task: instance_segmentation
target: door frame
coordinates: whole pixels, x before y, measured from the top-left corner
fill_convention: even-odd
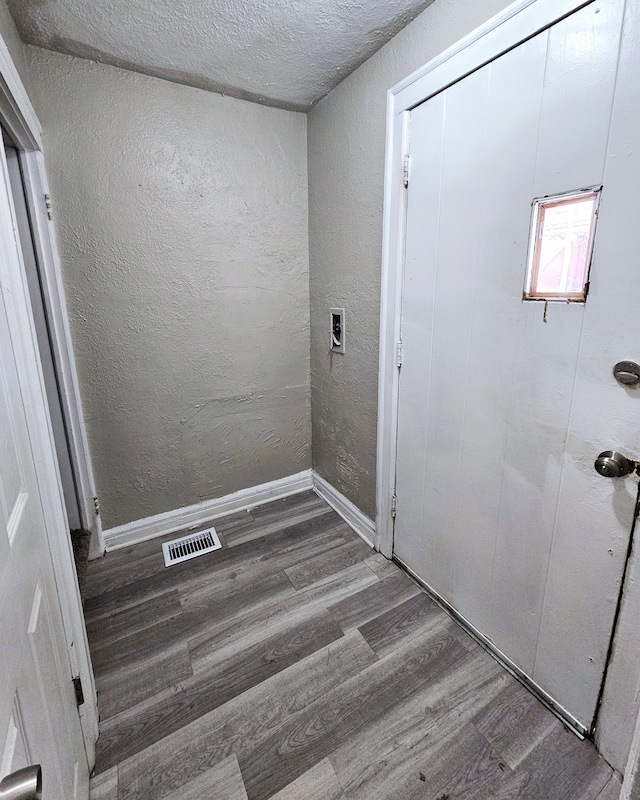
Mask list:
[[[405,155],[409,153],[410,111],[425,100],[569,15],[591,4],[591,0],[518,0],[421,68],[391,88],[387,94],[380,333],[379,345],[376,522],[379,549],[387,558],[392,558],[394,522],[392,511],[396,480],[398,409],[401,354],[400,327],[401,322],[407,192],[405,186]],[[628,775],[622,797],[629,797],[630,785],[640,785],[640,675],[640,669],[635,668],[640,652],[640,637],[637,633],[637,614],[640,609],[640,544],[636,544],[624,590],[621,620],[614,634],[614,656],[607,677],[595,734],[597,747],[616,769]],[[630,74],[640,61],[640,44],[635,33],[640,27],[640,10],[626,3],[621,62],[625,64],[627,90],[629,94]],[[629,124],[640,124],[639,111]]]
[[[40,273],[45,311],[50,332],[53,361],[59,383],[62,409],[67,432],[74,474],[78,483],[80,519],[83,527],[92,533],[97,545],[94,549],[102,554],[105,548],[100,517],[96,512],[96,490],[86,431],[63,286],[59,255],[53,230],[49,188],[44,159],[41,126],[5,45],[0,37],[0,116],[18,149],[28,209],[33,229],[34,250]]]
[[[401,323],[407,193],[404,179],[409,177],[410,165],[404,158],[408,157],[411,110],[434,95],[578,10],[591,4],[594,0],[518,0],[464,38],[390,89],[387,94],[382,262],[378,392],[377,473],[377,503],[376,526],[379,551],[389,559],[393,551],[393,499],[396,482],[396,471],[399,382],[401,355],[400,327]]]
[[[96,534],[101,537],[100,521],[93,511],[94,484],[64,297],[59,258],[46,200],[49,191],[44,161],[41,126],[5,43],[0,35],[0,119],[20,151],[20,161],[24,176],[25,192],[32,221],[36,253],[42,273],[45,302],[50,319],[53,353],[60,381],[63,405],[68,416],[69,436],[85,504],[81,514]],[[98,734],[97,696],[66,514],[42,371],[37,356],[34,365],[26,365],[23,374],[29,386],[28,421],[39,492],[44,514],[46,533],[60,602],[72,677],[80,676],[86,701],[78,708],[89,768],[95,763],[95,744]],[[38,352],[34,323],[30,315],[24,315],[21,334],[33,345],[34,353]],[[0,235],[15,239],[15,224],[12,217],[0,214]],[[29,298],[23,269],[22,279],[27,303]]]

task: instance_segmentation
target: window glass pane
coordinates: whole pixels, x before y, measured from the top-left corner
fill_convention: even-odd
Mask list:
[[[590,191],[564,197],[548,198],[536,202],[533,218],[527,288],[524,296],[538,298],[553,298],[584,299],[593,242],[593,236],[599,192]]]

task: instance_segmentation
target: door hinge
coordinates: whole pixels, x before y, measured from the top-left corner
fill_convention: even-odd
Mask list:
[[[393,494],[391,500],[391,515],[392,519],[396,519],[397,502],[397,498],[396,494]]]
[[[81,680],[80,676],[73,677],[73,682],[77,706],[83,705],[85,701]]]
[[[396,365],[399,369],[402,365],[402,357],[403,353],[402,348],[402,341],[400,340],[397,344],[396,361]]]
[[[51,198],[49,194],[45,194],[44,196],[46,212],[49,220],[52,220],[52,205]]]
[[[403,164],[403,184],[405,188],[408,187],[409,179],[409,161],[410,157],[409,154],[405,154]]]
[[[93,497],[95,514],[97,516],[101,515],[100,514],[100,508],[98,498],[96,495],[95,497]]]

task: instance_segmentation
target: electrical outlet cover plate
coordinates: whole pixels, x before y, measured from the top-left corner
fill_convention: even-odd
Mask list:
[[[345,312],[344,308],[330,308],[330,348],[332,352],[345,353]]]

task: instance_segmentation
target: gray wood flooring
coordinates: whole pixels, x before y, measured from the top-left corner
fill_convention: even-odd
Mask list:
[[[215,521],[224,549],[165,569],[159,539],[120,550],[90,564],[86,590],[85,613],[97,683],[101,720],[91,800],[487,800],[614,800],[620,791],[616,778],[589,742],[578,740],[421,591],[398,567],[371,551],[327,505],[310,492]]]

